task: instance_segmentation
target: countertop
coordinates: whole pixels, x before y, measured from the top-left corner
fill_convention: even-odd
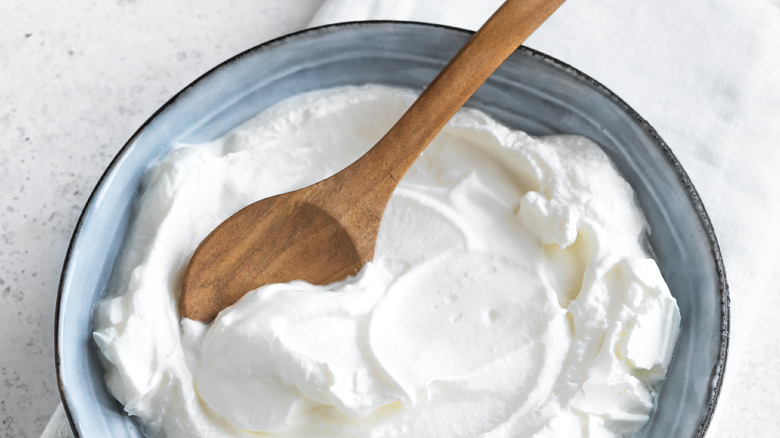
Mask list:
[[[135,130],[176,92],[224,59],[262,42],[306,27],[323,0],[231,0],[223,2],[180,0],[153,2],[146,0],[95,1],[9,0],[0,3],[0,145],[0,437],[38,437],[59,402],[54,363],[54,315],[59,276],[67,246],[81,209],[106,166]],[[725,387],[708,437],[774,437],[780,428],[780,384],[775,374],[780,368],[780,331],[776,330],[775,312],[780,306],[780,291],[775,280],[756,303],[740,302],[741,290],[732,289],[732,297],[739,319],[732,322],[732,345],[725,380]],[[702,188],[694,178],[706,205],[719,189],[705,181]],[[652,124],[661,112],[651,105],[638,109]],[[584,70],[612,88],[608,72]],[[731,232],[729,221],[714,221],[718,234]],[[552,55],[581,66],[564,51]],[[631,89],[612,89],[630,102]],[[681,154],[682,164],[696,166],[691,157]],[[596,48],[588,56],[607,56]],[[701,2],[703,7],[717,7],[717,2]]]

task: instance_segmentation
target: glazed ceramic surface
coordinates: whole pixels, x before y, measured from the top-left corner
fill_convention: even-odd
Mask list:
[[[122,243],[144,170],[179,142],[196,143],[215,139],[278,101],[306,91],[343,85],[373,83],[422,89],[469,38],[470,32],[439,26],[394,22],[340,24],[301,32],[256,47],[215,68],[173,98],[136,133],[115,158],[96,187],[76,227],[62,273],[57,311],[56,356],[62,397],[77,437],[144,437],[141,426],[125,414],[120,404],[109,394],[103,380],[103,371],[91,334],[92,308],[103,294]],[[682,318],[681,331],[669,372],[659,396],[657,410],[639,437],[695,437],[704,435],[719,394],[728,343],[728,291],[717,241],[701,201],[674,155],[649,124],[609,90],[575,69],[538,52],[521,47],[478,91],[466,105],[482,110],[508,126],[536,135],[557,134],[579,134],[591,138],[605,150],[634,189],[651,227],[648,242],[679,306]]]

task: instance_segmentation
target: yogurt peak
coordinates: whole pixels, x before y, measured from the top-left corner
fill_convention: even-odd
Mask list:
[[[286,437],[535,437],[631,435],[644,425],[653,409],[655,394],[670,361],[679,326],[679,311],[656,265],[642,244],[647,225],[631,190],[604,153],[587,138],[569,136],[535,138],[503,126],[477,110],[462,109],[419,158],[393,194],[382,221],[373,262],[352,279],[322,287],[300,282],[270,285],[249,293],[208,325],[178,317],[178,286],[189,257],[208,232],[238,209],[258,199],[313,184],[347,166],[376,142],[415,98],[411,91],[369,85],[312,92],[281,102],[224,137],[203,145],[180,145],[147,172],[133,221],[107,297],[96,309],[94,338],[105,360],[107,385],[129,414],[138,416],[154,434],[171,436],[256,436],[257,432]]]

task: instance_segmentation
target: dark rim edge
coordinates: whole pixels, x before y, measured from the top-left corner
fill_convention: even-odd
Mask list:
[[[75,243],[80,235],[84,222],[92,209],[93,201],[102,187],[104,182],[117,166],[120,160],[139,136],[154,119],[212,73],[254,52],[261,51],[282,43],[284,41],[312,31],[329,28],[347,27],[343,25],[359,24],[360,22],[340,23],[301,30],[278,37],[257,45],[231,57],[208,70],[202,74],[175,94],[150,116],[146,120],[131,136],[117,152],[94,186],[77,221],[66,252],[61,271],[56,300],[54,332],[55,339],[54,346],[54,354],[57,383],[62,404],[72,431],[76,438],[81,437],[68,405],[66,392],[63,382],[61,372],[60,339],[59,335],[61,310],[64,294],[63,286],[68,275],[68,270],[72,253]]]
[[[717,363],[712,371],[709,385],[710,393],[708,409],[703,420],[699,426],[698,438],[704,436],[710,424],[720,395],[727,358],[730,333],[730,304],[729,291],[721,251],[711,222],[699,195],[686,172],[670,148],[653,127],[629,105],[604,85],[572,66],[551,56],[526,46],[520,46],[517,51],[523,51],[534,57],[566,71],[579,80],[586,83],[607,97],[639,124],[661,150],[669,163],[676,171],[679,180],[685,187],[690,200],[708,237],[718,276],[721,299],[721,337]],[[81,437],[69,408],[61,373],[60,338],[60,314],[64,293],[63,286],[67,277],[72,250],[81,232],[85,219],[91,211],[93,200],[101,189],[104,182],[117,166],[120,159],[131,147],[137,138],[155,118],[215,71],[235,62],[246,56],[272,47],[305,34],[339,30],[343,28],[382,25],[418,26],[443,29],[469,35],[475,32],[452,26],[412,21],[386,20],[368,20],[337,23],[304,29],[281,36],[255,46],[229,58],[208,70],[178,92],[150,116],[134,133],[119,150],[99,179],[88,198],[75,226],[65,256],[58,286],[54,330],[55,341],[54,345],[56,376],[61,401],[73,434],[77,438]]]
[[[686,190],[689,200],[696,211],[699,221],[707,235],[710,245],[710,249],[717,272],[721,305],[721,315],[720,342],[717,361],[711,372],[709,383],[709,392],[708,409],[699,427],[696,438],[703,438],[711,422],[721,392],[727,359],[730,334],[730,304],[729,289],[722,256],[714,228],[704,205],[690,178],[671,149],[650,123],[635,111],[630,105],[601,83],[567,63],[528,47],[520,47],[519,49],[567,71],[580,80],[589,84],[608,98],[638,123],[660,149],[670,165],[674,168],[679,180]]]

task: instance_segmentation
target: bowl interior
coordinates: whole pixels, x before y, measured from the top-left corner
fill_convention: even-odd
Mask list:
[[[104,292],[123,239],[144,169],[178,142],[195,143],[215,139],[278,101],[305,91],[343,85],[373,83],[422,89],[469,38],[470,32],[440,26],[394,22],[340,24],[301,32],[261,45],[222,64],[182,91],[161,109],[132,137],[105,172],[82,214],[73,237],[62,274],[57,315],[56,355],[61,395],[78,436],[143,437],[142,428],[125,413],[103,385],[103,370],[91,337],[91,310]],[[682,324],[676,350],[653,417],[639,437],[700,437],[707,428],[719,391],[728,340],[728,294],[719,249],[702,204],[677,160],[651,127],[613,93],[580,72],[541,53],[521,47],[480,89],[466,105],[482,110],[508,126],[537,135],[568,133],[588,136],[604,149],[633,187],[651,225],[649,243],[680,308]]]

